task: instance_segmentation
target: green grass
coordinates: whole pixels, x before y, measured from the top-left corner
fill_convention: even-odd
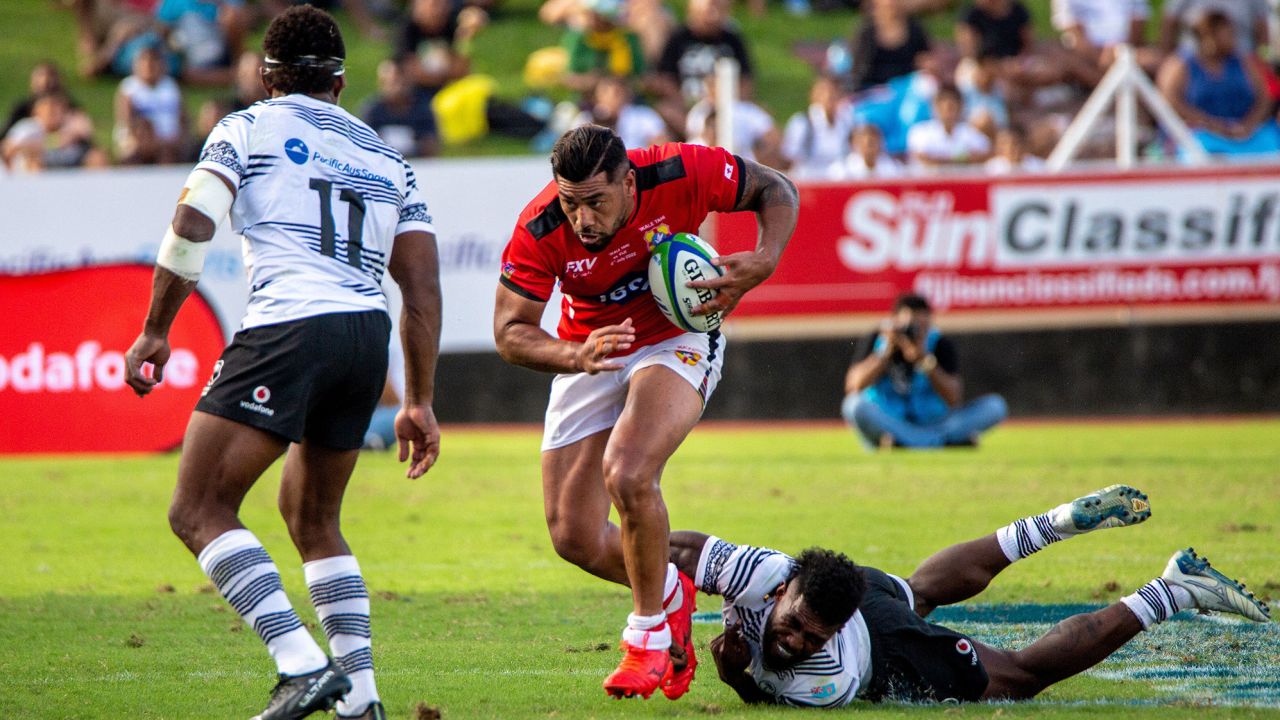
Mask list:
[[[3,0],[0,4],[0,26],[7,29],[0,41],[0,110],[6,113],[14,102],[27,94],[29,69],[41,59],[56,59],[66,74],[72,95],[93,115],[100,144],[108,148],[112,121],[112,98],[119,80],[110,78],[87,80],[76,77],[75,23],[72,13],[53,0]],[[793,53],[797,43],[819,44],[850,37],[859,17],[849,10],[795,18],[787,14],[774,2],[765,17],[752,17],[737,3],[734,11],[748,39],[757,68],[756,98],[780,123],[806,105],[813,69]],[[535,15],[541,0],[503,0],[494,20],[476,39],[472,55],[474,70],[492,75],[498,81],[499,95],[515,100],[527,94],[521,75],[525,59],[533,50],[558,43],[559,31],[540,24]],[[374,42],[360,35],[344,15],[339,14],[348,47],[348,86],[342,105],[354,111],[375,91],[375,67],[391,51],[389,42]],[[528,152],[526,143],[493,136],[460,148],[448,148],[448,155],[517,154]],[[1042,38],[1053,35],[1049,21],[1049,0],[1027,0]],[[927,20],[934,38],[951,41],[955,21],[944,13]],[[201,101],[223,93],[211,89],[186,89],[185,100],[192,119]],[[249,47],[260,47],[261,29],[250,38]],[[1155,0],[1152,27],[1161,1]],[[684,3],[672,3],[681,12]]]
[[[858,561],[904,575],[931,552],[1106,484],[1125,481],[1151,493],[1155,516],[1140,527],[1074,539],[1008,569],[976,603],[1095,603],[1113,600],[1159,573],[1172,550],[1192,544],[1265,595],[1280,589],[1280,421],[1243,423],[1021,426],[998,430],[979,452],[866,454],[839,428],[698,429],[667,467],[663,487],[674,525],[793,552],[816,543],[847,550]],[[427,478],[411,483],[387,454],[367,454],[361,459],[344,508],[345,529],[372,589],[379,684],[393,717],[407,717],[418,700],[442,707],[446,718],[796,717],[795,712],[742,706],[705,665],[693,693],[681,701],[607,702],[598,684],[617,659],[613,647],[630,596],[557,559],[543,527],[535,432],[456,431],[446,433],[443,459]],[[245,718],[259,709],[272,682],[270,663],[257,638],[233,615],[168,529],[165,514],[176,468],[176,456],[124,458],[31,458],[0,461],[0,660],[0,716],[54,718]],[[1276,709],[1200,707],[1207,699],[1124,671],[1147,655],[1157,664],[1256,658],[1260,668],[1280,666],[1280,632],[1250,636],[1254,655],[1240,656],[1240,627],[1195,620],[1168,624],[1138,640],[1126,658],[1054,688],[1039,702],[1021,705],[850,710],[874,716],[1073,717],[1141,713],[1162,718],[1280,716]],[[249,495],[242,517],[272,553],[304,618],[313,620],[298,564],[274,507],[275,469]],[[1047,625],[985,625],[975,620],[969,631],[1000,641],[1024,642]],[[697,633],[704,650],[714,628],[700,624]],[[717,600],[704,597],[701,610],[715,610]]]

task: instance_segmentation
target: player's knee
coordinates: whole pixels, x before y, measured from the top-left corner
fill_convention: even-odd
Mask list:
[[[193,544],[200,526],[199,516],[190,505],[175,498],[168,509],[168,518],[170,527],[173,533],[189,547]]]
[[[605,463],[605,486],[616,506],[622,511],[637,509],[656,502],[662,502],[656,474],[644,470],[640,466],[623,461]]]
[[[338,519],[335,514],[297,504],[290,504],[282,500],[279,504],[282,516],[294,545],[305,553],[308,549],[331,545],[340,535]]]
[[[567,522],[558,522],[549,518],[548,526],[553,546],[557,554],[566,561],[577,566],[586,568],[592,566],[598,559],[602,551],[602,546],[597,533],[589,533]]]

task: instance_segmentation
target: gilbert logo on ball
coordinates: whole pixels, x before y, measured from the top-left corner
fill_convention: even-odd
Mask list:
[[[687,287],[686,283],[718,277],[724,273],[713,262],[719,255],[710,245],[694,234],[678,233],[665,238],[655,235],[651,250],[648,273],[651,293],[660,310],[676,326],[690,332],[706,333],[716,330],[722,322],[722,313],[718,312],[702,315],[692,315],[694,308],[713,299],[717,293],[711,289]]]

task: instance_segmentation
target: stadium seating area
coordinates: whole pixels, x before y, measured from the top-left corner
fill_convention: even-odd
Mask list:
[[[630,146],[671,139],[716,143],[711,67],[717,56],[733,56],[742,67],[742,87],[733,120],[737,151],[806,179],[844,179],[930,172],[949,166],[983,164],[989,173],[1036,171],[1113,60],[1118,43],[1133,44],[1140,62],[1210,153],[1251,154],[1280,151],[1275,109],[1280,83],[1269,62],[1275,11],[1269,0],[1137,0],[1133,2],[970,0],[787,0],[775,8],[760,0],[735,8],[726,0],[697,0],[676,4],[653,0],[548,0],[537,7],[519,0],[346,0],[328,3],[347,28],[350,90],[343,101],[407,156],[538,152],[574,123],[593,122],[614,126]],[[44,5],[0,11],[40,24],[32,42],[12,41],[10,50],[30,85],[0,84],[0,103],[11,110],[0,134],[0,171],[18,173],[53,167],[191,163],[209,129],[222,115],[261,99],[257,45],[266,22],[290,4],[287,0],[66,0]],[[1139,134],[1145,154],[1162,158],[1177,152],[1150,123]],[[40,58],[63,57],[36,41],[47,29],[75,51],[76,67]],[[1103,125],[1086,144],[1086,156],[1113,152],[1113,128]]]

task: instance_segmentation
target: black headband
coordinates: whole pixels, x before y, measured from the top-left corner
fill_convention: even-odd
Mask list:
[[[323,57],[312,55],[306,55],[287,61],[283,61],[268,57],[264,57],[264,65],[268,71],[283,66],[288,66],[323,69],[331,70],[334,76],[345,75],[344,58],[336,57]]]

